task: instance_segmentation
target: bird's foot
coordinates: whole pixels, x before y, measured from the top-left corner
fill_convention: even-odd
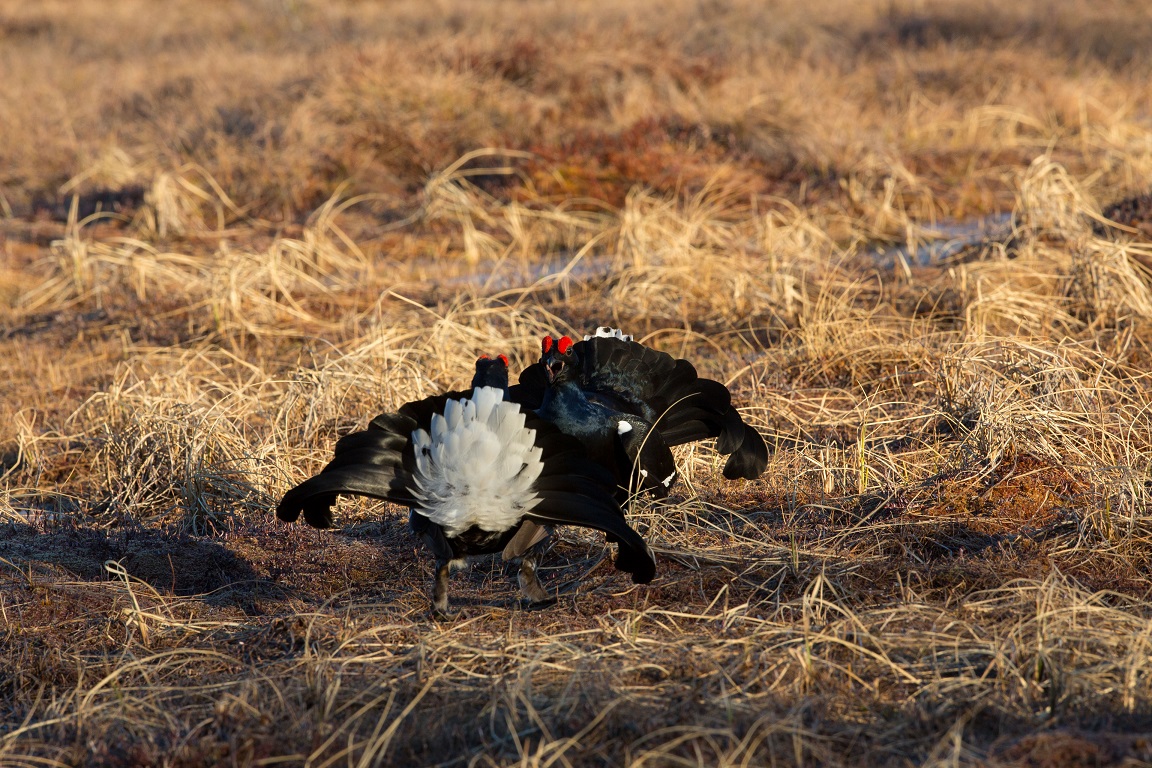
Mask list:
[[[442,606],[433,605],[430,609],[429,613],[432,618],[436,620],[452,620],[458,618],[462,612],[456,608],[451,608],[446,604]]]
[[[535,600],[524,596],[520,601],[522,610],[527,611],[533,611],[542,610],[556,605],[557,601],[557,597],[550,597],[540,600]]]
[[[555,598],[551,596],[541,583],[537,574],[535,558],[525,557],[521,564],[518,580],[522,595],[522,600],[533,606],[547,606],[555,603]]]

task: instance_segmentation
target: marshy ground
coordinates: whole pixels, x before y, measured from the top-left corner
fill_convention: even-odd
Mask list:
[[[1152,327],[1152,10],[1143,2],[998,4],[979,2],[686,2],[466,2],[22,3],[0,0],[0,637],[0,763],[6,766],[429,765],[851,765],[1132,766],[1152,763]],[[541,334],[579,333],[613,324],[723,380],[774,452],[762,480],[725,482],[709,445],[679,450],[685,478],[666,505],[638,503],[629,514],[661,559],[658,580],[640,588],[612,568],[601,535],[562,530],[542,575],[560,602],[541,612],[520,609],[514,575],[495,561],[452,576],[453,621],[428,616],[431,564],[394,506],[347,501],[331,533],[278,523],[271,512],[282,491],[322,467],[336,438],[403,402],[467,383],[477,354],[508,353],[515,371],[534,360]],[[940,258],[910,259],[940,226],[985,219],[1010,223]]]

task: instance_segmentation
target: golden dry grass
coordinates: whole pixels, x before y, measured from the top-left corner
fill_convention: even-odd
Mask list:
[[[0,0],[0,659],[0,764],[14,766],[725,765],[1135,766],[1152,763],[1152,206],[1145,197],[1152,172],[1152,12],[1145,3],[861,2],[836,1],[613,3],[439,2],[17,3]],[[335,438],[402,402],[466,383],[477,353],[509,353],[515,369],[533,360],[542,333],[580,333],[604,323],[623,327],[724,381],[774,449],[767,474],[756,482],[724,483],[709,445],[680,449],[685,478],[668,505],[638,503],[629,514],[660,556],[659,579],[637,588],[610,568],[601,536],[563,530],[542,574],[560,603],[545,611],[520,611],[513,578],[496,562],[453,576],[461,618],[441,623],[428,617],[429,562],[393,507],[348,501],[334,533],[278,524],[270,513],[282,491],[323,466]],[[940,223],[1009,214],[1012,227],[928,264],[913,257]]]

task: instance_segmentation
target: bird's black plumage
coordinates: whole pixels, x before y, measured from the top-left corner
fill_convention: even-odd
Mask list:
[[[761,435],[743,420],[732,405],[730,391],[720,382],[700,377],[690,362],[647,347],[615,332],[606,336],[601,328],[596,335],[574,343],[565,336],[558,341],[545,337],[541,360],[522,371],[520,383],[510,388],[510,398],[536,410],[563,431],[581,439],[594,459],[615,470],[619,480],[624,472],[633,473],[631,485],[662,497],[676,478],[670,447],[715,437],[718,452],[729,455],[722,473],[729,479],[760,477],[767,465],[768,449]]]
[[[443,419],[450,401],[474,397],[482,386],[507,391],[507,359],[502,357],[478,360],[471,391],[452,392],[405,404],[396,413],[378,415],[366,429],[338,440],[332,460],[320,473],[286,492],[277,509],[277,516],[291,523],[302,514],[306,522],[316,527],[332,526],[331,508],[340,493],[385,499],[411,508],[411,529],[423,538],[438,562],[433,606],[440,613],[447,610],[447,576],[450,562],[469,556],[503,551],[505,559],[521,559],[521,584],[528,599],[540,603],[548,598],[535,573],[539,546],[553,525],[573,525],[601,530],[619,544],[616,567],[630,573],[634,581],[645,584],[655,576],[655,559],[643,539],[628,525],[613,495],[614,478],[589,457],[581,442],[519,405],[509,412],[522,415],[524,433],[515,432],[539,451],[531,454],[521,471],[540,470],[521,500],[524,511],[495,510],[500,523],[475,524],[451,533],[435,521],[437,497],[426,486],[435,485],[441,495],[457,493],[464,507],[479,502],[463,498],[467,491],[453,488],[451,482],[436,485],[442,478],[426,478],[430,459],[418,460],[415,432],[431,433],[435,418]],[[467,456],[449,458],[467,461]]]

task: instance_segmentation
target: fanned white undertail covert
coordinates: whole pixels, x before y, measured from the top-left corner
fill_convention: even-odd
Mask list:
[[[625,334],[622,330],[610,327],[600,326],[593,335],[585,335],[583,338],[584,341],[588,341],[593,338],[615,338],[624,341],[632,341],[634,336]]]
[[[441,526],[449,537],[456,536],[474,525],[489,532],[504,531],[516,524],[540,500],[531,489],[543,469],[542,449],[533,445],[536,431],[525,427],[525,415],[516,404],[505,401],[502,390],[491,387],[476,388],[470,399],[448,400],[443,413],[432,416],[429,433],[419,428],[412,433],[416,467],[413,477],[416,487],[409,490],[422,501],[421,513]]]

